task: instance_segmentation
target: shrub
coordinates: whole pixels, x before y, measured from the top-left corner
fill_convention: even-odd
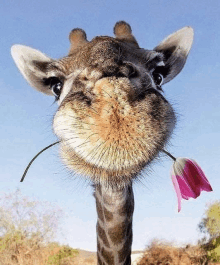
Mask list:
[[[80,253],[77,250],[73,249],[68,246],[63,246],[58,252],[53,255],[51,255],[48,259],[48,265],[62,265],[66,264],[70,265],[70,261]]]
[[[199,265],[203,265],[207,264],[207,259],[205,251],[203,250],[198,246],[192,246],[188,245],[188,246],[184,248],[180,248],[172,246],[170,243],[155,241],[154,240],[146,250],[142,258],[137,265],[180,265],[178,264],[184,265],[188,265],[192,264]]]

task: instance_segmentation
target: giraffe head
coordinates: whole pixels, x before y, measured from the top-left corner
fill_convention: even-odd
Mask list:
[[[172,107],[163,95],[162,85],[171,80],[182,70],[191,47],[193,38],[193,30],[189,27],[183,28],[164,39],[153,51],[140,48],[132,33],[130,25],[120,20],[114,27],[115,38],[106,36],[99,36],[87,42],[86,33],[80,29],[72,30],[69,37],[71,45],[68,56],[57,60],[51,59],[39,51],[23,45],[13,45],[12,50],[12,55],[18,67],[31,86],[48,95],[54,95],[59,106],[53,121],[54,131],[61,141],[61,156],[68,167],[84,176],[88,176],[94,183],[103,183],[113,186],[122,187],[134,179],[143,168],[155,158],[159,151],[163,148],[170,136],[175,125],[175,115]]]

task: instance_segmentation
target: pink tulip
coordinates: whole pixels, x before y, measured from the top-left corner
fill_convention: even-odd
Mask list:
[[[186,200],[190,198],[197,198],[203,190],[209,192],[207,191],[212,191],[212,188],[204,173],[198,164],[193,160],[185,158],[177,158],[174,163],[172,167],[172,171],[171,173],[172,177],[172,181],[174,185],[175,190],[177,194],[178,204],[178,212],[180,212],[181,208],[181,200],[182,198]]]

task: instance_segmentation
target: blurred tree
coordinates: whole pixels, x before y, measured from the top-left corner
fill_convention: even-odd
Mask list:
[[[11,238],[14,235],[19,235],[28,239],[33,238],[37,242],[47,242],[53,240],[58,228],[59,222],[62,215],[62,211],[57,207],[48,202],[42,202],[30,199],[21,194],[20,190],[16,190],[15,192],[8,194],[4,194],[0,199],[0,237],[4,237],[9,234]]]
[[[206,235],[208,240],[220,237],[220,201],[215,201],[215,202],[211,204],[208,208],[205,213],[205,216],[201,221],[198,226],[200,231]]]
[[[0,197],[0,265],[7,264],[14,265],[18,264],[27,265],[34,265],[39,264],[43,265],[54,264],[75,264],[74,260],[78,252],[68,246],[60,246],[58,243],[52,242],[57,234],[60,221],[63,216],[63,212],[56,206],[48,202],[42,202],[28,198],[21,194],[20,190],[16,190],[15,192],[1,196]]]
[[[205,234],[205,237],[201,240],[199,242],[200,245],[202,245],[203,249],[207,251],[207,256],[209,260],[216,262],[220,261],[220,201],[218,200],[211,204],[207,209],[205,213],[205,216],[201,221],[198,226],[200,231]]]

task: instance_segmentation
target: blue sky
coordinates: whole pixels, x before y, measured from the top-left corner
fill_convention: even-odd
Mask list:
[[[178,122],[168,149],[176,156],[189,157],[195,159],[201,166],[209,179],[214,191],[210,193],[203,192],[197,200],[183,201],[181,213],[177,213],[177,201],[170,177],[170,169],[172,161],[163,157],[151,167],[151,171],[147,174],[142,184],[136,184],[134,188],[135,196],[134,231],[133,249],[142,249],[154,238],[161,238],[179,243],[188,242],[195,242],[199,236],[197,225],[202,217],[207,203],[220,198],[220,180],[219,176],[220,146],[220,91],[219,87],[220,59],[219,47],[220,41],[219,27],[220,2],[216,0],[207,1],[203,0],[197,1],[186,0],[172,1],[147,0],[143,1],[101,1],[37,0],[39,1],[22,0],[16,1],[9,0],[1,2],[0,13],[0,49],[1,53],[0,70],[0,109],[1,130],[0,135],[0,197],[3,192],[12,191],[19,187],[23,194],[42,200],[46,200],[58,204],[67,213],[63,219],[62,233],[59,237],[60,241],[75,247],[92,250],[96,250],[96,234],[95,229],[96,219],[95,204],[91,188],[80,177],[73,179],[59,160],[58,148],[54,147],[42,154],[33,164],[24,182],[18,183],[24,169],[32,157],[40,150],[51,143],[56,139],[51,128],[53,115],[57,107],[52,97],[45,96],[31,88],[23,78],[16,67],[10,55],[10,47],[15,43],[27,45],[40,50],[53,58],[59,58],[67,54],[69,47],[68,34],[74,28],[79,27],[85,30],[89,40],[98,35],[108,35],[113,36],[113,28],[116,21],[123,20],[127,21],[132,27],[133,33],[142,48],[153,49],[164,37],[181,28],[189,25],[193,27],[195,32],[195,40],[186,64],[181,73],[173,80],[164,86],[165,95],[172,104],[178,115]]]

